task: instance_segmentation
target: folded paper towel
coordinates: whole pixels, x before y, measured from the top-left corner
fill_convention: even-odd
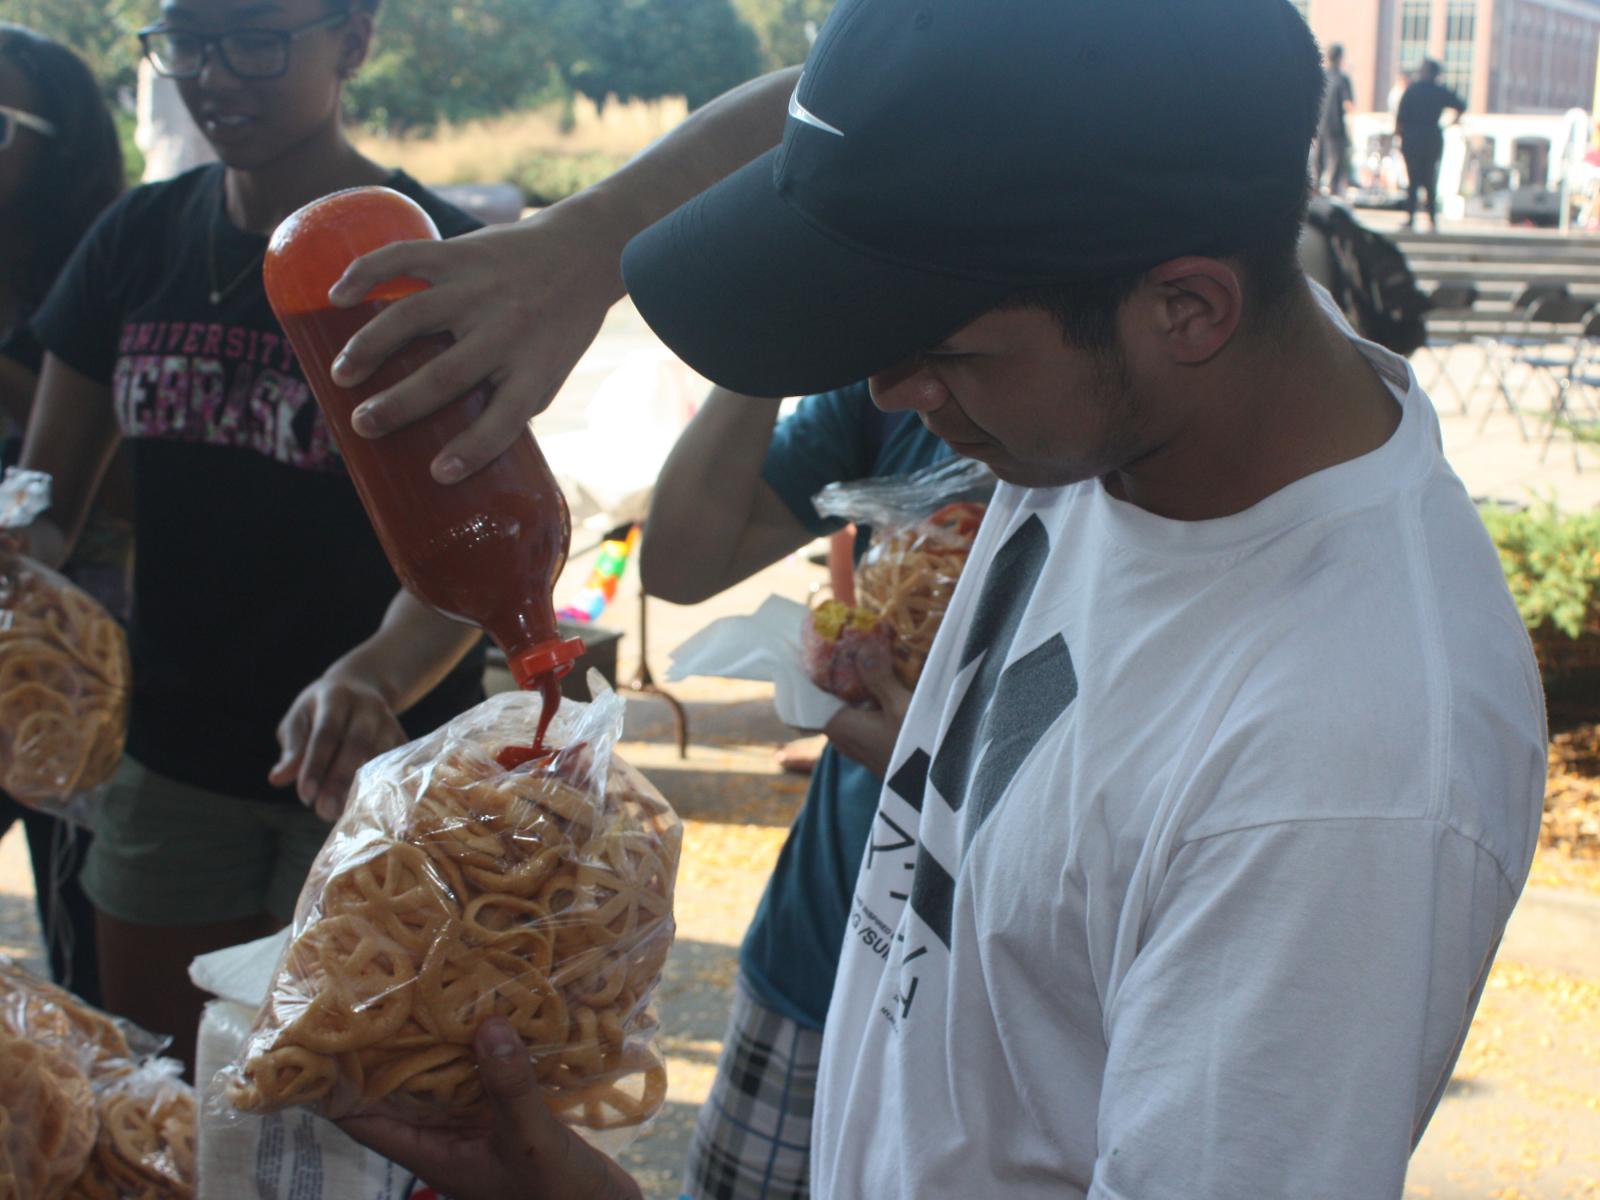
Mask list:
[[[676,680],[698,675],[772,682],[775,686],[774,705],[780,719],[796,729],[821,730],[843,705],[841,700],[814,685],[805,673],[801,648],[802,627],[808,610],[803,604],[772,595],[753,614],[716,620],[672,651],[667,679]]]

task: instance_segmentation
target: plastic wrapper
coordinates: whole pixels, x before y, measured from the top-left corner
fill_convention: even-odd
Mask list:
[[[807,614],[802,629],[802,658],[807,676],[815,685],[849,703],[858,703],[868,700],[872,694],[861,677],[858,663],[862,652],[876,645],[892,651],[890,626],[873,611],[848,606],[836,599],[823,603]]]
[[[817,512],[871,527],[872,543],[856,567],[855,585],[857,605],[887,626],[896,674],[905,687],[914,689],[974,541],[996,479],[986,466],[973,460],[956,458],[910,474],[828,485],[812,499]]]
[[[156,1057],[166,1041],[90,1007],[65,990],[34,975],[0,955],[0,1200],[188,1200],[194,1193],[194,1092],[178,1079],[181,1064]]]
[[[19,553],[0,551],[0,789],[30,806],[72,812],[73,800],[109,781],[120,760],[127,731],[131,669],[124,631],[103,607],[57,573]],[[48,505],[48,476],[12,470],[0,485],[0,529],[27,525]]]
[[[172,1060],[154,1060],[103,1086],[96,1095],[99,1131],[84,1167],[66,1193],[66,1200],[191,1200],[195,1196],[197,1112],[194,1090],[179,1079],[180,1064]]]
[[[96,1138],[99,1123],[92,1090],[85,1072],[63,1052],[0,1030],[0,1200],[60,1200],[85,1167]]]
[[[141,1062],[160,1053],[167,1041],[88,1005],[64,989],[34,975],[5,956],[0,956],[0,1032],[39,1044],[72,1061],[96,1086],[129,1073]]]
[[[594,704],[562,703],[546,740],[556,753],[509,770],[498,763],[504,751],[527,743],[542,701],[527,691],[497,695],[434,733],[373,760],[358,772],[346,808],[312,870],[299,901],[291,939],[239,1062],[229,1069],[224,1093],[237,1109],[258,1113],[303,1104],[328,1117],[379,1111],[421,1124],[477,1118],[482,1097],[471,1046],[477,1027],[492,1014],[506,1018],[522,1037],[553,1112],[580,1130],[633,1129],[650,1120],[665,1098],[665,1071],[649,1003],[671,943],[673,889],[682,831],[676,815],[649,783],[613,754],[625,706],[603,690]]]

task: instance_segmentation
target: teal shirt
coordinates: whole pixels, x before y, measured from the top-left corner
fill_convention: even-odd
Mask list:
[[[829,1002],[855,881],[877,807],[882,779],[828,746],[819,760],[804,804],[787,839],[741,950],[741,970],[762,1004],[809,1028],[822,1029]],[[763,477],[808,531],[820,536],[836,530],[843,522],[819,517],[810,500],[827,483],[908,473],[950,457],[951,451],[911,414],[886,414],[873,406],[865,383],[808,398],[776,428],[763,468]],[[856,543],[857,558],[865,548],[871,531],[860,531]]]

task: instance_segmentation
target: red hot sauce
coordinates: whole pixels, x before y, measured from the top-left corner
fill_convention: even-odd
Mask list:
[[[507,748],[501,755],[506,769],[542,755],[544,734],[560,700],[559,679],[583,651],[582,641],[559,637],[551,594],[570,547],[570,518],[566,502],[529,429],[497,459],[459,484],[441,485],[432,478],[429,465],[447,443],[473,423],[489,402],[487,388],[479,387],[413,424],[373,441],[354,433],[350,418],[361,402],[418,371],[453,342],[444,334],[413,340],[357,388],[342,388],[331,379],[331,364],[353,334],[387,305],[427,287],[419,280],[400,278],[376,287],[359,307],[335,308],[327,300],[328,291],[355,258],[395,241],[438,239],[437,229],[420,205],[387,187],[363,187],[333,194],[298,210],[278,226],[263,264],[266,292],[314,393],[389,561],[402,583],[414,596],[447,616],[482,627],[503,650],[518,686],[541,691],[545,702],[532,748]]]

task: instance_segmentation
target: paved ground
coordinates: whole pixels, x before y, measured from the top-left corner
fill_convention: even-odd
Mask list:
[[[1600,1200],[1600,898],[1581,889],[1531,888],[1512,925],[1456,1077],[1413,1164],[1407,1200]],[[672,1072],[668,1104],[657,1126],[625,1156],[653,1199],[671,1200],[694,1111],[706,1092],[718,1053],[739,941],[804,791],[803,781],[777,772],[772,752],[791,735],[773,718],[765,685],[695,679],[672,689],[688,708],[692,740],[688,760],[677,759],[669,711],[649,695],[630,698],[624,754],[648,773],[683,815],[687,833],[678,894],[679,938],[659,995]],[[1538,444],[1521,442],[1511,418],[1498,413],[1479,426],[1490,396],[1484,390],[1464,417],[1447,402],[1442,420],[1446,448],[1474,494],[1519,501],[1552,489],[1570,507],[1600,504],[1600,451],[1585,455],[1581,472],[1562,444],[1541,464]],[[667,650],[718,614],[752,611],[770,592],[800,597],[823,577],[820,569],[796,558],[780,564],[708,604],[687,610],[651,601],[650,666],[664,675]],[[26,855],[18,829],[0,841],[0,950],[37,956]],[[613,318],[596,363],[586,366],[545,424],[550,428],[575,429],[586,400],[608,369],[649,337],[624,309]],[[621,665],[628,676],[638,662],[637,605],[632,580],[606,619],[625,630]],[[1547,870],[1536,876],[1580,885],[1595,882],[1588,874]],[[566,591],[580,582],[589,560],[580,556],[569,569]],[[1468,380],[1475,365],[1462,353],[1450,367]]]

